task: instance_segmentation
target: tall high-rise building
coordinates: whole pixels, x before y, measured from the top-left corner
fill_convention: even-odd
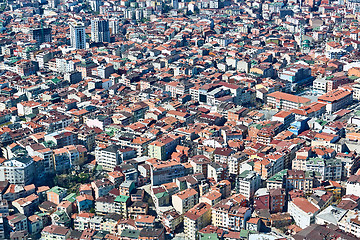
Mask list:
[[[52,35],[51,33],[52,29],[50,28],[35,28],[30,30],[30,36],[31,40],[34,40],[39,44],[46,42],[51,42],[52,40]]]
[[[98,12],[100,11],[100,7],[102,4],[103,3],[99,0],[90,0],[90,5],[92,9],[94,12]]]
[[[49,7],[52,8],[57,8],[57,6],[58,6],[60,1],[58,0],[49,0],[48,3]]]
[[[177,0],[171,0],[172,7],[175,9],[179,9],[179,1]]]
[[[94,42],[110,42],[110,38],[109,21],[107,20],[96,18],[91,20],[91,40]]]
[[[85,27],[83,23],[70,23],[70,35],[71,47],[78,49],[85,49],[86,47],[86,46]]]
[[[109,21],[109,26],[110,34],[118,34],[120,30],[119,21],[117,18],[111,18]]]

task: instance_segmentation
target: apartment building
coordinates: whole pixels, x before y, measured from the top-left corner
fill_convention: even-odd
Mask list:
[[[273,189],[260,188],[255,194],[254,199],[254,206],[256,210],[261,209],[266,209],[270,211],[270,213],[284,212],[286,205],[286,190],[281,188]]]
[[[110,191],[115,187],[113,183],[112,183],[107,179],[100,179],[102,180],[97,180],[91,183],[91,186],[94,191],[95,195],[95,198],[98,198],[107,195],[109,191]]]
[[[183,221],[183,216],[178,213],[177,211],[173,210],[168,210],[162,214],[162,219],[161,221],[164,226],[167,233],[173,233]]]
[[[353,102],[353,95],[352,91],[340,89],[336,89],[336,90],[331,91],[323,95],[318,98],[318,102],[325,104],[326,104],[326,112],[330,114],[345,108]]]
[[[198,240],[197,235],[199,230],[200,230],[206,226],[211,222],[211,207],[209,204],[205,203],[199,203],[187,211],[184,215],[184,230],[186,239],[191,240]]]
[[[58,205],[67,195],[67,190],[64,188],[60,188],[62,187],[55,186],[46,192],[47,198],[47,200],[54,203]]]
[[[170,135],[171,136],[166,136],[159,139],[155,141],[150,143],[148,146],[148,156],[151,158],[155,158],[161,160],[167,160],[176,149],[176,147],[180,142],[180,136]]]
[[[7,221],[8,231],[14,232],[15,231],[23,231],[28,232],[28,223],[27,218],[24,214],[20,213],[14,213],[16,214],[12,215],[6,217]]]
[[[34,154],[42,159],[40,162],[41,162],[41,166],[44,170],[45,173],[50,173],[54,171],[53,151],[49,148],[44,148],[46,149],[41,149],[36,151]]]
[[[51,133],[44,136],[44,140],[47,142],[53,142],[59,148],[60,148],[71,145],[77,145],[78,143],[77,133],[76,135],[75,133],[68,131],[57,131],[52,133]]]
[[[96,199],[95,206],[95,210],[98,215],[105,215],[109,213],[114,213],[118,214],[123,218],[127,218],[128,216],[128,207],[130,203],[130,197],[128,196],[120,195],[116,197],[115,197],[107,195],[106,196],[100,197]]]
[[[55,225],[51,225],[46,227],[45,227],[41,233],[41,239],[47,240],[51,240],[55,239],[60,240],[65,240],[70,236],[71,232],[71,230],[67,228],[60,226]]]
[[[185,176],[186,174],[186,169],[184,165],[174,160],[169,160],[171,161],[157,161],[151,164],[150,174],[150,178],[152,185],[157,186],[155,185],[160,185],[164,183],[172,182],[174,179]]]
[[[360,238],[360,217],[358,211],[354,210],[348,210],[344,216],[342,217],[338,223],[339,228],[345,232],[350,233],[358,238]]]
[[[220,202],[222,198],[222,194],[219,191],[213,190],[209,192],[200,197],[199,202],[204,202],[210,204],[212,206],[213,206],[219,202]]]
[[[337,181],[341,180],[342,174],[342,163],[340,159],[333,159],[335,158],[330,159],[314,158],[309,158],[306,162],[306,171],[313,171],[318,172],[322,176],[322,180],[333,180]]]
[[[75,65],[81,61],[77,60],[74,60],[70,58],[56,58],[56,68],[57,72],[62,73],[69,73],[74,72],[76,68]]]
[[[286,182],[287,174],[288,170],[286,169],[283,170],[275,174],[271,177],[266,180],[267,185],[267,189],[271,189],[286,188]]]
[[[311,118],[318,118],[323,115],[326,111],[326,104],[317,102],[314,102],[306,106],[303,106],[297,109],[291,109],[290,111],[294,113],[297,117],[302,117],[300,116]]]
[[[353,98],[354,100],[358,100],[359,102],[360,98],[360,84],[358,83],[357,83],[352,86],[353,92]]]
[[[254,164],[254,166],[253,170],[258,173],[261,177],[261,178],[265,180],[269,177],[273,175],[273,166],[272,162],[266,159],[262,159],[264,160],[255,161]]]
[[[39,203],[39,198],[36,194],[32,194],[24,198],[20,198],[15,200],[12,202],[12,206],[19,212],[27,216],[34,214],[35,210],[36,210]]]
[[[242,205],[233,199],[229,198],[228,199],[224,199],[212,207],[212,225],[219,228],[226,229],[232,231],[240,231],[245,228],[246,222],[251,216],[251,212],[250,208],[241,206]]]
[[[228,172],[229,174],[238,175],[240,172],[240,164],[248,159],[248,155],[244,153],[240,152],[236,152],[236,153],[230,155],[227,161],[228,168]]]
[[[257,189],[260,187],[261,182],[261,178],[259,174],[253,171],[247,170],[245,170],[238,176],[236,186],[238,194],[239,193],[243,195],[248,199],[252,198]]]
[[[195,85],[189,82],[183,82],[171,81],[173,82],[166,83],[165,87],[165,91],[170,92],[172,97],[178,98],[179,97],[184,95],[185,94],[189,93],[189,89]]]
[[[56,172],[62,172],[74,166],[76,166],[82,164],[85,160],[85,154],[87,151],[84,146],[79,145],[75,146],[73,145],[69,145],[71,146],[66,146],[62,148],[55,149],[52,156],[53,158],[53,165]]]
[[[212,178],[217,182],[218,182],[227,178],[228,174],[227,164],[224,164],[215,162],[211,162],[208,166],[208,170],[207,174],[208,178]]]
[[[319,78],[313,81],[313,90],[323,94],[327,92],[329,92],[336,89],[341,86],[347,84],[351,81],[347,76],[343,75],[344,76],[328,76],[323,78]]]
[[[196,173],[202,173],[206,178],[207,176],[208,163],[209,165],[211,162],[211,160],[207,157],[203,155],[197,155],[190,158],[189,162],[193,168],[193,172]]]
[[[35,114],[35,115],[39,113],[40,104],[34,101],[25,101],[27,102],[23,102],[17,103],[17,107],[19,116],[26,116],[31,114]]]
[[[145,228],[154,228],[155,226],[155,216],[147,215],[137,215],[137,217],[135,219],[135,225],[138,229]]]
[[[4,218],[0,218],[0,237],[1,239],[5,239],[5,229]]]
[[[242,85],[231,84],[226,82],[220,82],[215,84],[206,84],[200,87],[196,86],[190,88],[190,93],[193,99],[202,103],[213,106],[218,105],[224,102],[233,102],[236,104],[242,104],[249,103],[253,101],[255,95],[246,87]]]
[[[115,167],[120,164],[125,160],[127,160],[136,157],[136,152],[134,149],[130,148],[122,148],[121,146],[115,145],[111,145],[106,148],[102,149],[96,149],[95,154],[96,161],[98,165],[102,167],[103,170],[112,172],[113,170],[114,172]]]
[[[311,101],[310,99],[290,94],[277,91],[272,93],[268,94],[266,99],[267,105],[273,108],[279,109],[286,110],[296,109],[305,106],[310,105]]]
[[[273,114],[272,121],[277,121],[282,123],[281,129],[284,130],[288,128],[289,127],[291,123],[295,121],[295,116],[292,112],[288,111],[279,111],[279,112],[274,115]]]
[[[314,186],[314,179],[309,172],[307,172],[300,170],[289,170],[287,171],[286,184],[287,188],[291,190],[292,189],[298,189],[306,192],[310,192]]]
[[[85,49],[86,47],[85,27],[84,25],[85,24],[78,22],[80,23],[71,23],[70,26],[70,39],[72,48],[79,49]]]
[[[311,83],[312,78],[311,73],[311,69],[309,65],[307,65],[300,63],[296,63],[282,70],[279,76],[280,79],[287,81],[291,83],[292,90],[294,90],[297,86],[298,85],[306,85],[310,83]]]
[[[172,196],[172,204],[176,211],[177,211],[181,214],[183,214],[187,212],[190,209],[197,204],[199,199],[199,195],[197,191],[195,189],[189,188],[187,189],[177,193]]]
[[[4,181],[7,180],[12,184],[16,184],[24,186],[29,184],[33,182],[35,174],[35,165],[33,159],[27,155],[23,154],[20,154],[8,160],[5,160],[4,162],[0,164],[0,181]]]
[[[346,195],[350,195],[352,194],[356,196],[360,197],[360,176],[356,175],[352,175],[348,178],[346,186]]]
[[[315,223],[315,217],[317,213],[318,213],[320,209],[308,201],[306,198],[296,197],[289,202],[288,207],[288,211],[294,220],[297,226],[298,226],[303,229]]]
[[[74,217],[74,229],[80,231],[82,231],[88,228],[90,228],[89,227],[91,220],[95,215],[94,213],[80,212],[82,213],[75,214]]]

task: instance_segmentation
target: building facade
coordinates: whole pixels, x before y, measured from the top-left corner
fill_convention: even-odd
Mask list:
[[[99,42],[101,43],[106,42],[110,42],[110,36],[109,21],[104,19],[96,18],[91,20],[91,40],[94,42]]]
[[[80,23],[71,23],[70,26],[70,37],[71,47],[77,49],[85,49],[86,47],[86,43],[85,28],[84,24]]]

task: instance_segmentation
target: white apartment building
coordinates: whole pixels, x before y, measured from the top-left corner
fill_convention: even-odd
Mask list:
[[[228,159],[228,162],[227,160],[229,174],[231,174],[238,175],[240,172],[240,164],[248,159],[248,155],[245,154],[240,152],[238,152],[236,153],[231,155]]]
[[[315,223],[315,217],[317,213],[321,210],[307,200],[306,198],[297,197],[288,203],[288,211],[294,220],[297,226],[298,226],[303,229],[304,229],[314,223]]]
[[[346,195],[350,195],[352,194],[356,196],[360,197],[360,176],[355,175],[351,175],[348,179],[346,186]]]
[[[322,93],[326,93],[327,89],[327,80],[324,78],[318,78],[314,80],[313,85],[313,89],[318,92]]]
[[[56,71],[60,73],[68,73],[72,72],[76,70],[75,63],[72,59],[58,58],[56,58]]]
[[[348,210],[346,214],[342,217],[338,224],[339,227],[342,231],[353,234],[354,235],[358,238],[360,238],[360,216],[358,212],[353,210]]]
[[[358,83],[357,83],[352,86],[353,90],[353,99],[356,100],[360,100],[360,84]]]
[[[7,180],[12,184],[26,185],[31,184],[34,178],[35,173],[34,162],[32,158],[27,155],[23,154],[17,154],[19,155],[11,159],[4,161],[0,167],[0,181],[4,181]]]
[[[113,171],[116,165],[120,164],[121,163],[121,159],[120,152],[118,151],[120,147],[113,145],[103,149],[98,149],[95,151],[95,155],[96,159],[98,165],[102,166],[103,170],[108,171]]]
[[[259,188],[261,183],[261,177],[257,173],[253,171],[245,170],[245,171],[241,173],[238,177],[237,182],[237,192],[243,195],[248,199],[250,199]]]

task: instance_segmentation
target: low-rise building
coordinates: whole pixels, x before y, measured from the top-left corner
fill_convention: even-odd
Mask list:
[[[348,210],[346,210],[339,208],[335,206],[328,206],[328,207],[318,214],[316,216],[316,224],[325,225],[333,224],[336,226],[338,226],[341,219],[344,217]]]

